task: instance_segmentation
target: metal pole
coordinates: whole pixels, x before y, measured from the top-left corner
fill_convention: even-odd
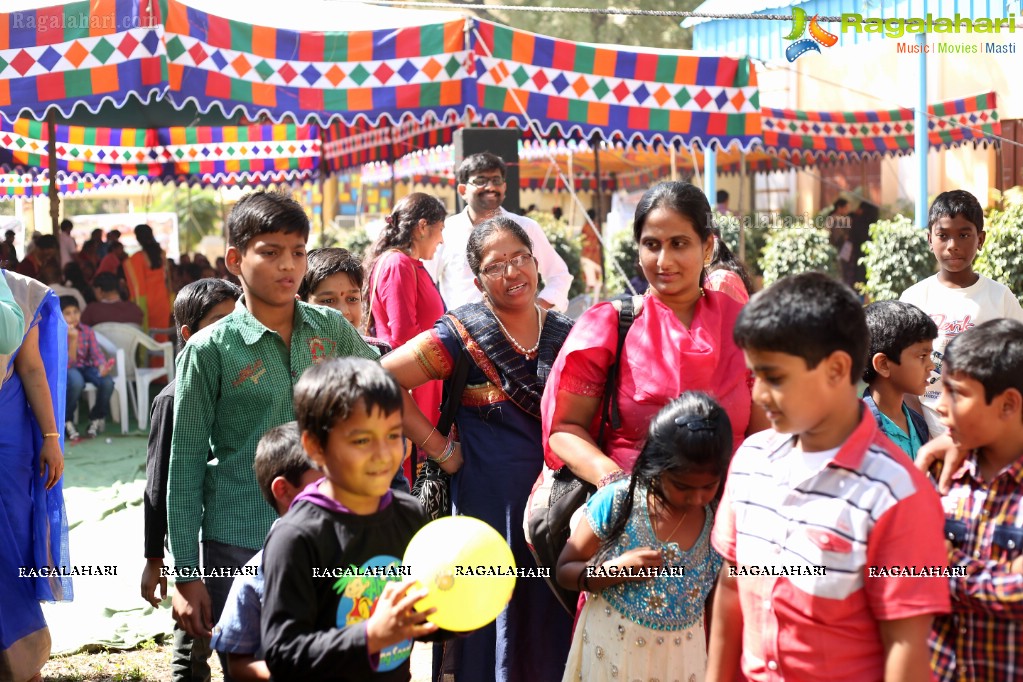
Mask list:
[[[704,179],[705,193],[709,202],[713,208],[716,204],[717,149],[710,143],[704,150],[704,160],[705,164],[704,173]]]
[[[572,148],[569,148],[567,163],[567,175],[568,187],[566,187],[570,195],[574,192],[574,160]],[[570,201],[568,224],[570,225],[574,225],[576,220],[576,211],[577,201]]]
[[[920,47],[918,61],[919,68],[918,77],[918,97],[915,115],[915,152],[918,168],[918,187],[915,206],[915,223],[918,228],[927,228],[928,172],[928,163],[927,88],[926,80],[927,76],[927,58],[925,50],[926,44],[926,33],[916,33],[916,42]]]
[[[602,234],[602,230],[603,194],[601,178],[600,161],[599,148],[601,140],[596,139],[593,147],[594,153],[594,168],[596,179],[596,209],[594,212],[594,229],[597,234]]]
[[[743,208],[743,197],[746,186],[746,154],[740,150],[740,155],[739,159],[740,167],[740,175],[739,194],[736,205],[737,209],[736,214],[739,219],[738,224],[738,241],[737,256],[739,260],[745,264],[746,251],[745,238],[745,224]]]
[[[325,159],[321,156],[319,179],[318,179],[320,195],[320,206],[321,210],[320,217],[320,247],[325,247],[326,199],[325,201],[326,187],[327,165]]]
[[[673,143],[669,145],[670,155],[670,177],[672,182],[678,181],[678,175],[677,158],[675,144]]]
[[[55,110],[51,109],[47,115],[48,153],[49,195],[52,232],[55,236],[59,234],[59,223],[60,205],[57,182],[57,160]]]

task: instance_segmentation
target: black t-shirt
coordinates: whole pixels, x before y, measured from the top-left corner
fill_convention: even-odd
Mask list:
[[[374,607],[385,580],[369,580],[353,575],[355,569],[378,567],[378,572],[387,573],[386,567],[395,559],[400,561],[411,538],[428,520],[418,501],[409,495],[397,491],[385,509],[366,516],[338,512],[308,500],[299,500],[271,530],[265,546],[262,568],[265,584],[261,629],[267,664],[275,681],[354,680],[406,681],[411,678],[409,661],[403,652],[412,646],[397,645],[380,653],[380,667],[374,673],[367,648],[365,622]],[[391,580],[404,581],[408,577],[397,575]]]

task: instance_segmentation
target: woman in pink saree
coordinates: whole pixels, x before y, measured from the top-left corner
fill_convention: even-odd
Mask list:
[[[566,463],[575,475],[600,487],[629,473],[645,438],[650,421],[662,407],[686,390],[706,391],[727,411],[733,430],[735,448],[748,433],[767,427],[761,411],[752,412],[751,383],[742,352],[733,341],[732,328],[742,306],[727,295],[702,288],[704,262],[708,259],[714,244],[708,219],[710,207],[702,191],[686,182],[661,183],[648,191],[637,206],[634,227],[643,273],[650,284],[626,337],[619,364],[617,399],[622,424],[617,428],[605,424],[603,450],[597,446],[603,392],[617,344],[618,313],[610,303],[597,304],[577,321],[551,371],[541,405],[546,464],[554,470]]]

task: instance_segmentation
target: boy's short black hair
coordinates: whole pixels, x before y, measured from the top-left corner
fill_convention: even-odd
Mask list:
[[[976,197],[970,192],[963,190],[951,190],[940,194],[936,197],[929,210],[928,219],[928,231],[932,228],[936,222],[942,218],[952,218],[960,216],[974,225],[978,232],[983,231],[984,227],[984,215],[982,207]]]
[[[301,433],[295,420],[269,429],[261,438],[257,446],[253,467],[261,493],[273,509],[277,508],[271,485],[275,478],[282,476],[293,486],[298,486],[304,473],[315,468],[314,463],[307,457],[301,443]]]
[[[891,300],[874,302],[867,306],[864,311],[870,339],[863,378],[866,383],[870,384],[879,377],[871,362],[876,353],[883,353],[891,362],[899,366],[902,352],[910,346],[922,341],[931,341],[937,337],[939,331],[934,321],[918,307],[909,303]]]
[[[94,287],[105,292],[112,292],[119,291],[119,285],[117,277],[112,273],[108,272],[104,272],[96,275],[93,280]]]
[[[60,296],[59,299],[60,308],[62,312],[66,309],[71,307],[81,310],[80,305],[77,299],[74,296],[66,295],[64,296]]]
[[[728,202],[730,197],[729,193],[725,190],[718,190],[716,193],[716,202],[717,204]]]
[[[311,434],[321,445],[325,445],[331,428],[348,419],[360,400],[369,414],[378,409],[388,415],[402,410],[402,389],[391,373],[381,367],[377,362],[354,357],[328,359],[312,366],[304,372],[294,387],[294,409],[300,429]]]
[[[499,156],[490,152],[483,152],[469,155],[462,161],[457,170],[456,176],[458,184],[466,184],[469,178],[478,173],[488,171],[499,170],[503,178],[507,176],[507,165],[503,159]]]
[[[845,351],[851,358],[850,382],[855,384],[863,374],[868,341],[868,333],[862,305],[855,293],[847,286],[821,273],[812,272],[785,277],[766,289],[754,295],[740,313],[733,330],[734,340],[740,348],[783,353],[803,358],[808,368],[813,369],[825,358],[836,351]]]
[[[262,234],[281,232],[288,234],[300,234],[307,240],[310,230],[309,219],[299,203],[287,195],[279,192],[257,191],[244,196],[232,209],[227,221],[229,246],[235,247],[244,253],[252,240]]]
[[[205,278],[187,284],[177,293],[173,307],[173,313],[179,350],[184,347],[185,341],[182,335],[182,327],[186,325],[194,333],[203,317],[207,315],[212,308],[226,300],[238,300],[242,294],[241,288],[228,281],[215,278]]]
[[[980,383],[984,388],[987,403],[1008,389],[1013,388],[1023,393],[1023,323],[1009,319],[997,319],[982,323],[954,337],[945,350],[942,370],[943,374],[961,374]]]
[[[847,199],[843,198],[839,198],[834,201],[833,205],[833,209],[838,209],[847,206],[849,203]]]
[[[326,278],[341,273],[346,274],[352,281],[353,285],[361,290],[364,282],[364,275],[361,261],[349,251],[342,248],[333,247],[317,249],[309,252],[307,256],[307,268],[299,289],[299,296],[304,301],[308,301],[309,297]]]

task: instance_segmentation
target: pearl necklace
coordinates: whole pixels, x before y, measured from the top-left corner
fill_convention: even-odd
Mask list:
[[[528,357],[536,354],[539,348],[543,325],[542,312],[541,307],[535,305],[538,315],[538,329],[539,327],[537,342],[533,347],[528,349],[518,343],[503,324],[495,310],[491,309],[500,328],[506,337],[518,351]]]

